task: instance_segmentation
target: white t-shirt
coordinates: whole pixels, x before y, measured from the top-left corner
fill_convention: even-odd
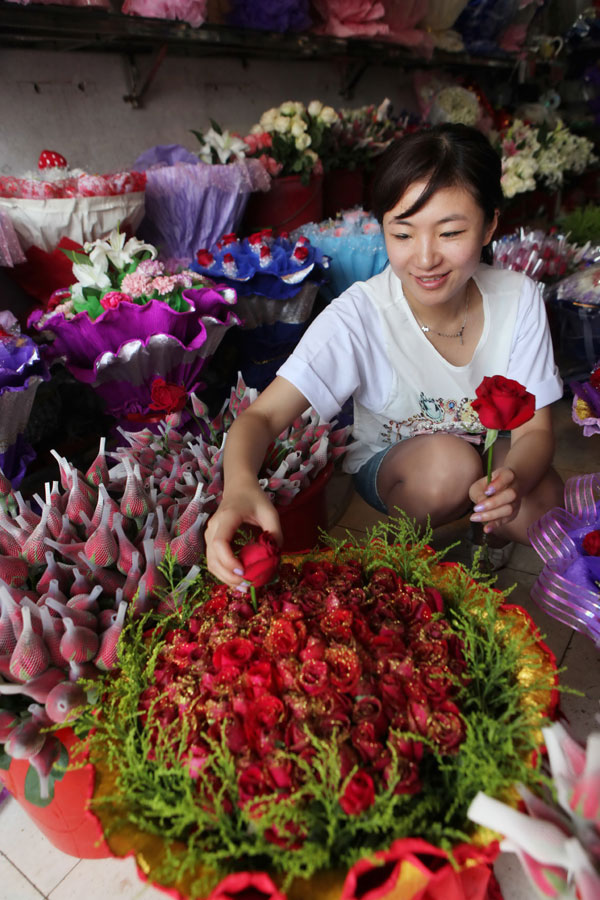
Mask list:
[[[537,284],[521,273],[480,265],[473,277],[483,298],[484,327],[472,359],[466,366],[455,366],[443,358],[422,332],[403,295],[401,282],[390,267],[367,281],[353,284],[315,319],[291,355],[277,372],[297,387],[325,421],[332,419],[351,395],[354,403],[353,443],[344,456],[344,468],[353,474],[374,454],[398,441],[422,433],[448,432],[465,435],[484,431],[471,403],[484,376],[502,375],[517,381],[536,397],[536,408],[544,407],[562,396],[562,382],[555,364],[545,308]]]

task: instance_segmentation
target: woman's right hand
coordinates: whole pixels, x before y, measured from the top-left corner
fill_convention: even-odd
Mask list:
[[[235,495],[230,498],[224,497],[217,510],[208,521],[205,534],[206,546],[206,558],[209,571],[219,579],[231,587],[236,587],[244,582],[243,568],[232,550],[231,543],[238,528],[244,524],[254,525],[270,533],[280,545],[283,539],[278,515],[273,505],[256,481],[255,485],[248,486],[243,490],[236,490]]]

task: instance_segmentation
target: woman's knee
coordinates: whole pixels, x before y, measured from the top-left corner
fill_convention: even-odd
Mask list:
[[[482,474],[482,462],[474,447],[460,438],[448,435],[438,435],[411,439],[393,455],[388,454],[381,466],[378,478],[378,491],[390,509],[402,499],[404,506],[426,510],[433,516],[462,509],[468,501],[468,489]]]

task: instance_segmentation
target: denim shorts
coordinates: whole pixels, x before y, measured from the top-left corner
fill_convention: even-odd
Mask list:
[[[377,478],[379,469],[386,455],[396,445],[394,444],[378,452],[365,462],[358,471],[353,476],[354,487],[362,498],[371,506],[380,512],[386,515],[388,514],[388,509],[379,496],[377,489]]]

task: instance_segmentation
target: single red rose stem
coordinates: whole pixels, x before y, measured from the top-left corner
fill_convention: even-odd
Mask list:
[[[253,584],[250,587],[251,604],[255,612],[257,612],[257,605],[256,590]]]

